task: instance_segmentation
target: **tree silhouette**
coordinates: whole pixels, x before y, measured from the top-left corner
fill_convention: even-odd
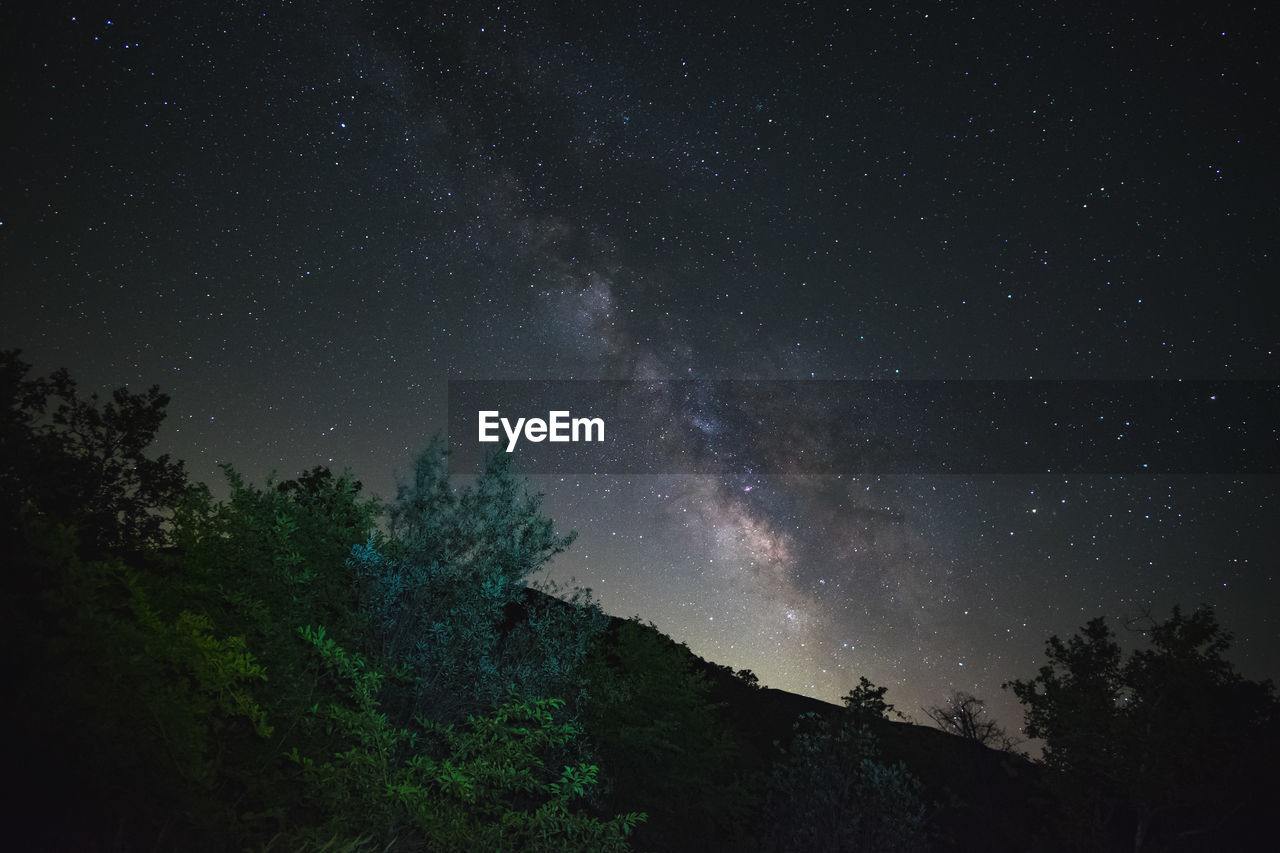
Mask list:
[[[1012,750],[1018,744],[996,721],[988,716],[984,702],[971,694],[961,691],[956,691],[950,695],[944,704],[922,709],[926,715],[942,730],[978,744],[1004,751]]]
[[[145,454],[162,424],[169,399],[155,384],[141,394],[118,388],[106,402],[94,394],[82,398],[68,372],[60,369],[47,377],[27,378],[31,368],[16,350],[0,351],[0,485],[7,523],[11,523],[24,505],[78,527],[82,551],[89,556],[110,551],[137,551],[163,541],[165,516],[183,492],[186,480],[183,464],[164,455],[152,458]]]
[[[884,698],[888,688],[884,686],[877,686],[865,676],[860,676],[858,685],[851,689],[842,699],[846,710],[861,722],[876,722],[887,720],[891,715],[901,720],[907,718]]]
[[[1238,836],[1239,850],[1249,846],[1249,832],[1276,803],[1270,772],[1277,754],[1278,707],[1270,683],[1244,680],[1225,657],[1232,637],[1219,626],[1213,609],[1203,607],[1186,616],[1177,606],[1162,624],[1147,618],[1141,632],[1151,646],[1126,656],[1102,617],[1093,620],[1067,642],[1051,636],[1046,651],[1049,659],[1034,679],[1007,684],[1026,708],[1027,735],[1045,739],[1044,763],[1055,772],[1050,778],[1070,824],[1085,830],[1086,840],[1094,849],[1127,848],[1135,851],[1185,842],[1191,838]]]

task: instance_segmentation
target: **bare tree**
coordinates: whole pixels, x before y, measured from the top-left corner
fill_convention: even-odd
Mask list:
[[[1004,751],[1012,751],[1018,744],[1018,740],[1010,735],[993,719],[987,716],[984,702],[971,694],[956,690],[942,705],[922,709],[927,716],[942,730],[985,746]]]

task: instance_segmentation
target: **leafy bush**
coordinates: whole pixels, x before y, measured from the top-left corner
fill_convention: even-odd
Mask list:
[[[564,747],[582,733],[575,724],[554,722],[554,712],[562,703],[557,699],[526,699],[513,691],[487,715],[469,717],[464,725],[442,724],[419,718],[409,727],[397,727],[380,708],[377,696],[384,678],[358,654],[348,653],[318,628],[300,630],[347,692],[347,700],[317,711],[343,739],[345,747],[324,762],[294,753],[314,800],[331,818],[318,835],[369,836],[389,842],[421,844],[434,851],[507,850],[628,850],[627,838],[645,815],[633,813],[602,821],[574,808],[596,783],[598,769],[592,765],[565,766],[559,774],[547,772],[542,755]]]
[[[770,780],[764,813],[765,849],[780,851],[875,851],[879,853],[922,850],[928,848],[928,824],[919,781],[901,764],[886,765],[880,761],[877,739],[865,722],[847,709],[830,721],[810,713],[797,722],[793,740]]]
[[[71,746],[82,773],[104,785],[116,814],[130,816],[142,834],[170,824],[170,814],[183,814],[203,828],[232,826],[237,819],[226,803],[239,788],[229,742],[263,742],[274,730],[256,694],[268,676],[249,652],[244,636],[220,634],[207,616],[185,609],[175,613],[157,605],[156,579],[115,559],[85,561],[78,556],[73,528],[28,518],[28,541],[53,577],[43,605],[49,625],[41,652],[45,673],[32,685],[48,716],[41,725],[56,726]]]
[[[693,668],[693,654],[651,626],[628,619],[599,646],[587,666],[589,695],[584,714],[588,732],[608,773],[614,801],[644,807],[651,818],[637,835],[637,843],[655,850],[704,850],[733,839],[735,847],[747,843],[743,833],[757,794],[741,764],[741,746],[720,710],[711,700],[709,679]]]

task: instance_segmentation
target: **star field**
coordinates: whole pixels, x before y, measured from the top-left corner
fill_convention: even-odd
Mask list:
[[[5,111],[12,119],[0,200],[0,343],[20,347],[41,372],[64,365],[88,387],[162,385],[173,399],[162,445],[212,484],[225,460],[254,478],[326,464],[349,468],[383,496],[431,435],[445,427],[445,382],[463,379],[1277,379],[1275,23],[1260,7],[1079,4],[1056,10],[923,2],[820,9],[808,4],[707,4],[681,10],[618,4],[328,3],[313,7],[249,2],[217,6],[13,8],[4,12]],[[835,700],[866,674],[908,713],[956,688],[987,698],[999,719],[1020,719],[1001,682],[1034,673],[1049,633],[1070,633],[1090,618],[1211,603],[1237,636],[1236,661],[1252,677],[1280,675],[1274,600],[1275,475],[754,476],[729,467],[718,476],[535,476],[551,517],[581,538],[549,571],[593,587],[610,613],[642,616],[716,662],[753,669],[766,684]],[[714,400],[667,413],[715,440]]]

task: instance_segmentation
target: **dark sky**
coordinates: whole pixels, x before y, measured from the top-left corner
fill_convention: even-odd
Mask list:
[[[161,444],[212,483],[223,460],[256,478],[327,464],[349,468],[381,495],[444,422],[448,379],[1277,379],[1278,90],[1275,19],[1247,4],[860,4],[691,4],[683,9],[603,3],[6,4],[3,17],[4,170],[0,177],[0,346],[20,347],[41,372],[64,365],[89,388],[162,386],[174,398]],[[756,671],[767,684],[834,700],[866,674],[911,713],[960,688],[990,699],[1009,723],[1021,719],[999,683],[1035,673],[1048,634],[1071,632],[1096,614],[1120,620],[1149,606],[1213,604],[1237,638],[1236,661],[1249,676],[1280,676],[1275,597],[1277,477],[1233,475],[535,477],[554,519],[581,536],[550,572],[591,585],[612,614],[641,615],[708,658]],[[697,423],[697,405],[670,414]]]

